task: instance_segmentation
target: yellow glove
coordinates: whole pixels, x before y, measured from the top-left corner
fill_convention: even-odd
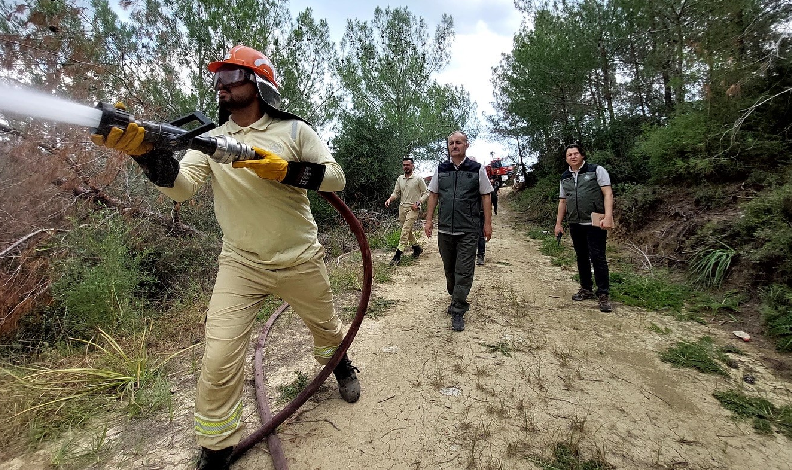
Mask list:
[[[145,135],[145,129],[134,123],[130,123],[125,130],[113,126],[106,137],[100,134],[92,134],[91,141],[97,145],[113,149],[119,150],[131,156],[138,156],[150,152],[153,148],[153,144],[148,142],[143,142]],[[123,103],[119,102],[114,106],[119,109],[126,109]]]
[[[239,160],[232,163],[232,168],[248,168],[254,171],[260,178],[274,180],[281,183],[286,176],[289,162],[288,162],[277,155],[261,148],[253,147],[257,155],[264,157],[263,159],[253,160]]]

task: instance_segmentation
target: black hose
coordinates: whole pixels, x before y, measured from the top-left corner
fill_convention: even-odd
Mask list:
[[[372,280],[372,258],[368,243],[361,224],[347,206],[335,193],[327,192],[318,193],[333,206],[345,220],[356,238],[362,254],[363,270],[363,283],[361,295],[356,314],[350,326],[346,335],[338,347],[334,355],[309,385],[278,413],[249,436],[243,439],[234,449],[230,458],[230,462],[234,462],[241,457],[244,453],[271,433],[302,406],[316,391],[332,372],[341,360],[352,342],[364,318],[371,292]]]

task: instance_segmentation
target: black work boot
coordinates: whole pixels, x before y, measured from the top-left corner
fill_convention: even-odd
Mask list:
[[[402,254],[403,254],[402,251],[397,249],[397,250],[394,256],[390,262],[391,267],[392,266],[397,265],[400,261]]]
[[[455,331],[460,331],[460,332],[464,330],[464,324],[463,313],[456,312],[452,312],[452,329]]]
[[[230,468],[229,459],[233,451],[233,447],[228,447],[218,450],[214,450],[202,447],[199,461],[196,470],[226,470]]]
[[[349,403],[355,403],[359,399],[361,391],[359,382],[356,375],[356,372],[361,372],[353,365],[345,352],[343,357],[333,372],[339,384],[339,391],[343,399]]]
[[[581,288],[577,293],[572,296],[572,301],[580,301],[597,298],[592,290],[583,288]]]
[[[413,250],[413,258],[417,258],[423,251],[423,249],[419,246],[421,245],[414,245],[412,246]]]

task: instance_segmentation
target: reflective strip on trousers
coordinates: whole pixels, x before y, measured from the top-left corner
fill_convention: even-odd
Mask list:
[[[195,430],[196,434],[211,437],[219,437],[228,435],[237,429],[240,424],[242,413],[242,401],[239,400],[228,416],[216,420],[205,417],[197,413],[194,414],[195,424]]]
[[[326,346],[324,347],[314,347],[314,356],[326,359],[331,359],[338,347],[336,346]]]

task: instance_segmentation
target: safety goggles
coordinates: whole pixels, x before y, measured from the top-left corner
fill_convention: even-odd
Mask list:
[[[234,69],[229,69],[219,70],[214,74],[213,85],[215,90],[219,90],[223,86],[231,87],[239,85],[247,81],[255,82],[255,74],[249,71],[241,68],[236,68]]]

